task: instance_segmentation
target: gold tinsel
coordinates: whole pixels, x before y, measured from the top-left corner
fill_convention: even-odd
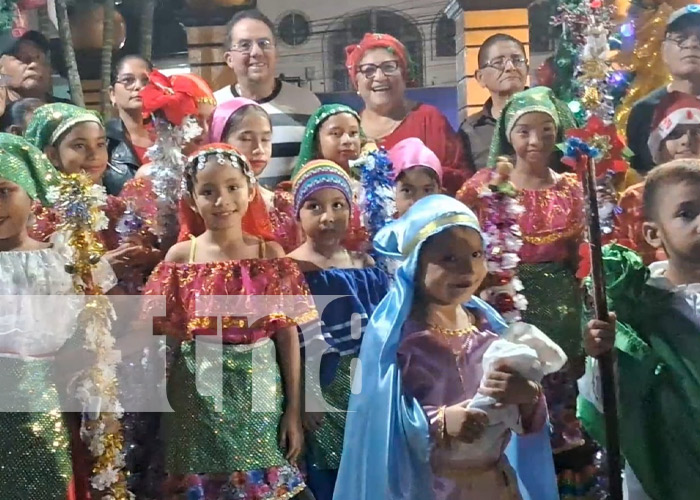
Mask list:
[[[636,32],[636,44],[632,54],[620,54],[619,63],[628,70],[634,72],[634,79],[625,97],[617,109],[615,117],[615,124],[621,135],[625,136],[627,124],[632,106],[638,101],[654,90],[670,82],[670,76],[663,61],[661,47],[664,39],[667,20],[670,15],[675,9],[687,4],[687,1],[677,7],[664,3],[652,10],[646,10],[635,20]],[[681,3],[677,1],[673,4]]]
[[[113,500],[127,500],[131,498],[126,486],[126,478],[123,469],[123,436],[120,423],[116,413],[118,405],[118,390],[111,323],[114,312],[111,302],[106,298],[99,284],[94,281],[93,272],[105,250],[97,235],[105,222],[102,206],[107,199],[103,188],[98,190],[84,174],[63,175],[60,184],[51,190],[50,196],[61,217],[60,229],[68,234],[68,246],[73,249],[72,261],[66,269],[73,274],[74,290],[78,293],[88,295],[90,299],[78,318],[85,336],[85,349],[96,354],[96,363],[86,374],[94,389],[91,394],[98,396],[103,404],[95,421],[83,421],[81,436],[90,444],[96,440],[102,445],[100,454],[94,456],[93,476],[116,477],[115,481],[109,481],[106,488],[100,489],[101,497]]]
[[[586,109],[594,109],[600,106],[602,100],[600,92],[596,87],[586,87],[582,96],[581,101],[583,105]]]

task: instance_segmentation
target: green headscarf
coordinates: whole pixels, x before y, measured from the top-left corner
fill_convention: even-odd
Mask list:
[[[25,134],[25,138],[31,143],[39,149],[43,151],[46,146],[53,145],[70,129],[78,124],[88,122],[93,122],[104,126],[101,117],[95,112],[69,104],[61,103],[54,103],[41,106],[37,108],[27,127]]]
[[[553,92],[550,88],[540,86],[524,90],[513,95],[504,107],[496,125],[489,153],[488,166],[495,166],[498,157],[514,153],[509,140],[510,134],[518,119],[527,113],[538,112],[544,113],[551,116],[557,128],[557,142],[562,142],[565,130],[577,127],[574,116],[565,103],[556,98]]]
[[[47,199],[47,191],[50,186],[59,182],[59,174],[43,153],[23,138],[12,134],[0,133],[0,178],[7,180],[16,184],[26,191],[30,198],[41,201],[44,206],[50,205]]]
[[[302,141],[299,155],[292,173],[292,178],[307,163],[312,160],[318,159],[317,140],[318,131],[322,123],[331,116],[342,113],[348,113],[354,116],[360,123],[360,117],[358,113],[348,106],[341,104],[327,104],[321,106],[308,120],[303,140]],[[360,131],[361,136],[363,131]]]

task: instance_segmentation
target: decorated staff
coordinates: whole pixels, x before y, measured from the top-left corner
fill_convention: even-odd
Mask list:
[[[123,470],[124,464],[123,437],[119,420],[123,413],[118,397],[116,366],[119,360],[119,352],[114,349],[114,339],[110,331],[112,322],[115,318],[113,308],[100,286],[93,278],[93,272],[96,268],[105,249],[96,234],[107,227],[108,221],[102,209],[106,202],[106,193],[103,187],[93,184],[84,174],[71,174],[64,177],[58,185],[50,188],[47,197],[61,217],[58,229],[66,234],[67,244],[71,251],[67,269],[73,276],[75,292],[91,296],[80,316],[81,327],[85,334],[85,349],[96,354],[96,363],[78,383],[76,391],[84,412],[80,433],[94,460],[90,486],[102,494],[103,498],[118,500],[130,498]]]
[[[586,193],[588,222],[588,242],[583,244],[581,251],[583,262],[578,275],[583,278],[590,273],[595,317],[606,322],[609,317],[602,257],[603,239],[612,233],[614,216],[617,210],[615,190],[612,186],[612,179],[617,174],[623,174],[627,171],[629,151],[621,141],[614,126],[605,124],[613,120],[613,111],[610,81],[614,72],[608,57],[609,53],[607,39],[611,16],[611,8],[605,6],[598,0],[580,3],[576,10],[581,16],[567,19],[568,9],[563,9],[563,28],[583,34],[577,41],[576,89],[587,123],[583,128],[567,131],[567,141],[559,147],[565,152],[563,162],[575,168],[581,179]],[[617,405],[613,361],[610,352],[598,357],[600,369],[605,420],[607,461],[610,499],[619,500],[623,499]],[[575,20],[586,19],[585,29]]]

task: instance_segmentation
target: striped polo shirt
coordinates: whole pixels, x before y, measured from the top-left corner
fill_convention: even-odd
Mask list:
[[[310,90],[277,80],[275,90],[269,97],[257,101],[270,116],[273,129],[272,144],[272,158],[260,176],[261,184],[273,188],[280,182],[289,180],[297,157],[299,153],[307,122],[310,117],[321,105],[319,99]],[[233,85],[229,85],[215,92],[215,98],[219,104],[240,96]]]

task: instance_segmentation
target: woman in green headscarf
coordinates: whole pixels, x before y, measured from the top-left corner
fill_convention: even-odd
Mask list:
[[[564,103],[556,99],[549,88],[535,87],[515,94],[505,106],[497,123],[489,158],[489,166],[493,167],[499,162],[499,172],[504,173],[509,160],[514,166],[509,176],[517,191],[517,198],[524,211],[516,217],[522,233],[522,246],[518,252],[519,262],[516,272],[524,287],[523,293],[528,303],[522,320],[536,325],[566,351],[571,366],[545,379],[544,384],[553,429],[552,446],[560,475],[560,492],[568,498],[587,494],[585,484],[574,484],[574,477],[581,478],[581,483],[592,482],[584,472],[593,461],[588,444],[575,417],[576,381],[583,358],[581,344],[581,307],[580,284],[575,274],[578,264],[578,248],[583,236],[585,224],[582,186],[574,173],[557,173],[550,166],[556,162],[556,145],[561,142],[565,131],[576,126],[574,118]],[[492,167],[479,172],[465,183],[456,196],[477,212],[484,226],[493,225],[495,214],[489,213],[487,198],[480,196],[496,174]],[[512,312],[514,305],[500,301],[501,313]],[[570,471],[572,454],[576,456],[574,467]]]
[[[292,178],[307,163],[312,160],[319,159],[331,160],[341,166],[345,171],[349,172],[349,161],[357,159],[360,154],[363,135],[361,130],[359,114],[351,108],[342,104],[327,104],[320,107],[310,118],[307,124],[299,155],[293,171]]]
[[[56,380],[71,380],[73,367],[59,353],[65,354],[75,331],[75,322],[80,312],[82,300],[75,295],[72,276],[65,271],[67,261],[58,247],[32,239],[26,228],[32,215],[32,200],[48,205],[47,194],[50,187],[58,182],[59,175],[43,153],[22,138],[11,134],[0,133],[0,294],[3,298],[0,310],[0,380],[3,388],[0,403],[0,448],[5,456],[0,472],[0,498],[21,498],[31,500],[56,500],[76,497],[72,487],[73,470],[71,458],[70,433],[63,419]],[[104,263],[101,269],[107,273],[100,283],[106,291],[114,285],[114,276]]]

